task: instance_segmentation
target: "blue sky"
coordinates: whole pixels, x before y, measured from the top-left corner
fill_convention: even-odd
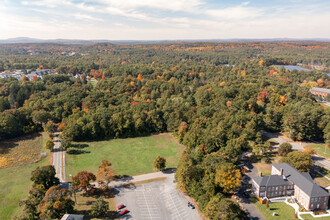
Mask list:
[[[121,40],[163,40],[186,39],[217,39],[240,38],[330,38],[330,0],[253,0],[249,1],[229,0],[104,0],[0,0],[0,39],[16,37],[31,37],[45,39],[65,38],[70,39],[98,39]]]

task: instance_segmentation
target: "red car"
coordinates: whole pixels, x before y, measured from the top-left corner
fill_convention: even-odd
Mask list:
[[[120,205],[116,208],[119,210],[125,207],[125,205],[123,204]]]
[[[129,212],[128,209],[125,209],[121,211],[120,214],[120,215],[124,215]]]

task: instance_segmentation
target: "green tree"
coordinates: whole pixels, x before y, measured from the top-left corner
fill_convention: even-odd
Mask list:
[[[54,144],[54,143],[52,139],[48,139],[46,142],[45,146],[47,147],[45,148],[51,151],[53,150]]]
[[[161,170],[165,169],[166,165],[166,160],[165,158],[160,156],[159,154],[156,159],[154,161],[154,167],[159,170]]]
[[[298,151],[295,151],[288,153],[287,156],[282,158],[280,162],[284,162],[288,163],[301,172],[309,172],[311,167],[313,166],[313,160],[311,159],[311,155],[307,154],[309,153]]]
[[[205,215],[210,219],[213,220],[221,219],[222,220],[238,220],[242,219],[244,215],[238,204],[235,203],[229,199],[225,198],[221,195],[215,195],[209,202],[206,206],[204,210]]]
[[[49,165],[48,166],[44,166],[40,168],[41,167],[35,168],[37,169],[32,172],[32,176],[31,179],[34,183],[36,185],[40,184],[43,185],[46,190],[53,186],[57,185],[60,183],[58,178],[54,175],[56,175],[56,171],[54,167],[55,166]]]
[[[105,201],[104,200],[104,199],[100,197],[93,203],[90,211],[90,215],[94,216],[95,217],[102,217],[107,216],[109,209],[109,203]]]
[[[289,143],[283,143],[279,146],[278,153],[280,156],[287,156],[288,153],[292,152],[292,145]]]

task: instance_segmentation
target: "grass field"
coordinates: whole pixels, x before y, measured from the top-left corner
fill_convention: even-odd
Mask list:
[[[324,146],[326,145],[322,144],[313,144],[315,145],[310,145],[303,147],[306,148],[314,148],[317,154],[321,156],[326,158],[330,158],[330,149]]]
[[[84,219],[99,219],[93,217],[89,215],[89,212],[93,204],[100,196],[106,201],[109,203],[109,208],[108,217],[110,217],[110,219],[114,219],[116,216],[116,206],[114,197],[113,192],[112,194],[110,190],[105,192],[103,191],[98,193],[98,194],[91,196],[87,196],[82,192],[80,192],[76,193],[76,197],[77,203],[75,206],[76,214],[80,214],[84,215]]]
[[[267,220],[275,219],[282,220],[282,219],[289,220],[294,219],[295,212],[293,208],[283,202],[279,203],[269,203],[269,206],[268,211],[265,204],[261,204],[256,198],[252,197],[250,199],[264,217]],[[274,211],[275,212],[278,213],[278,216],[273,216]]]
[[[85,170],[96,174],[99,165],[102,160],[108,160],[112,163],[112,167],[118,175],[127,175],[131,176],[141,174],[148,173],[153,171],[153,161],[159,154],[167,159],[167,168],[175,167],[177,166],[181,153],[185,148],[177,142],[176,138],[169,134],[159,134],[153,136],[111,140],[107,141],[87,142],[79,143],[80,147],[75,149],[68,150],[66,157],[66,171],[67,179],[69,179],[69,174],[75,175],[79,172]]]
[[[19,215],[22,211],[22,207],[19,207],[19,201],[27,197],[29,191],[33,183],[30,180],[31,173],[36,167],[50,164],[48,156],[47,157],[38,162],[14,167],[0,169],[0,219],[11,219],[15,215]],[[17,151],[21,147],[23,148],[27,145],[34,145],[34,153],[40,155],[41,152],[47,152],[47,156],[50,152],[46,150],[43,143],[47,140],[48,136],[45,132],[41,135],[36,135],[31,138],[23,139],[19,141],[13,142]],[[33,159],[31,162],[35,161]]]
[[[300,217],[301,217],[305,220],[316,220],[314,219],[319,220],[330,220],[330,217],[320,217],[314,218],[312,215],[308,214],[303,214],[305,215],[300,215]]]

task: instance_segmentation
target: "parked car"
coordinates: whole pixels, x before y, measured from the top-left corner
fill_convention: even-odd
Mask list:
[[[121,216],[124,215],[129,212],[128,209],[125,209],[121,211],[120,214]]]
[[[116,208],[119,210],[125,207],[125,205],[123,204],[120,205]]]
[[[191,209],[195,209],[195,206],[190,202],[188,202],[188,207],[193,208]]]

